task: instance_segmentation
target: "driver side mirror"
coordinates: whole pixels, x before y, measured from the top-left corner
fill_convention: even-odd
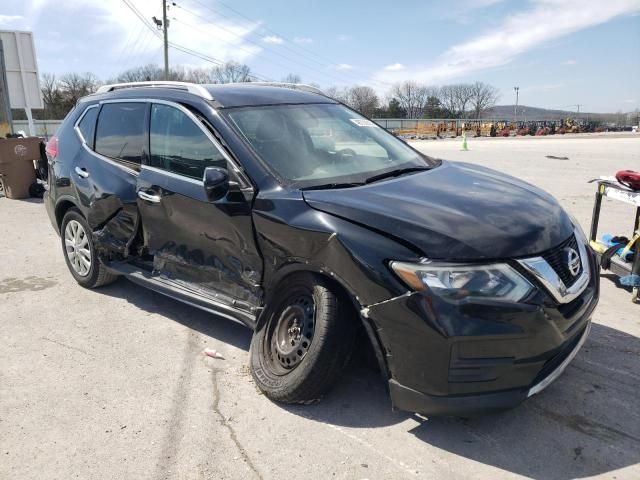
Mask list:
[[[207,167],[204,172],[203,179],[204,188],[209,201],[215,201],[224,197],[227,193],[229,189],[229,178],[227,170],[219,167]]]

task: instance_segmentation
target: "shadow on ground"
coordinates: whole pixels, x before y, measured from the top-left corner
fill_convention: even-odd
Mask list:
[[[463,457],[513,473],[539,479],[561,480],[610,473],[636,464],[640,459],[640,414],[637,397],[640,380],[640,338],[602,325],[594,324],[590,335],[582,350],[560,379],[543,392],[514,409],[503,413],[469,419],[457,418],[428,418],[408,413],[391,411],[389,397],[384,383],[377,372],[367,367],[357,353],[342,382],[320,403],[307,406],[281,405],[285,410],[310,420],[346,427],[366,429],[396,425],[406,421],[407,431],[425,443]],[[121,279],[113,285],[100,289],[100,293],[124,298],[144,310],[158,313],[210,337],[248,351],[251,337],[250,329],[188,306]]]
[[[250,329],[240,324],[222,317],[217,316],[167,297],[121,278],[116,283],[94,290],[98,293],[125,299],[130,303],[147,312],[158,313],[176,322],[210,337],[248,352],[252,334]]]

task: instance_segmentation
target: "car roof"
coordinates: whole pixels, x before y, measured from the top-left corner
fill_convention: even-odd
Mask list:
[[[242,84],[211,84],[203,85],[211,94],[217,103],[219,103],[221,108],[229,108],[245,106],[253,106],[286,104],[323,103],[337,103],[337,102],[323,95],[307,91],[284,87],[264,85],[253,85],[250,83]]]
[[[214,108],[228,108],[285,104],[297,104],[322,103],[333,104],[338,102],[324,95],[321,91],[307,85],[283,84],[237,83],[223,84],[194,84],[183,82],[135,82],[133,83],[106,85],[100,87],[96,93],[84,98],[83,100],[114,98],[134,98],[142,96],[148,98],[160,97],[164,99],[197,97],[210,102]]]

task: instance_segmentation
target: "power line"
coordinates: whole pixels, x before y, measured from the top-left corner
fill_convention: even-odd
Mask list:
[[[217,27],[233,35],[268,51],[271,53],[291,62],[298,67],[301,62],[288,56],[284,55],[280,52],[254,40],[242,36],[233,31],[218,25]],[[302,64],[305,68],[313,70],[333,81],[350,83],[361,80],[354,75],[346,73],[333,74],[324,70],[320,70],[313,66]],[[325,68],[327,66],[325,62],[321,62],[293,50],[286,44],[281,46],[294,54],[300,56]],[[196,3],[215,14],[228,19],[240,26],[240,25],[228,16],[214,10],[210,7],[197,0],[192,0]],[[214,23],[207,18],[181,5],[174,2],[174,5],[182,9],[192,15],[210,23]],[[266,30],[282,38],[293,45],[290,40],[267,27],[262,27]],[[243,15],[225,4],[224,5],[250,22],[256,23],[255,21]],[[383,82],[373,81],[381,87],[384,83],[387,88],[390,84]],[[289,66],[280,64],[280,65],[290,69]],[[336,63],[328,60],[331,65]]]
[[[288,42],[288,43],[282,46],[293,53],[304,57],[304,55],[290,48],[288,45],[291,45],[316,57],[322,60],[322,62],[310,58],[305,56],[305,57],[321,65],[325,66],[327,62],[329,65],[338,63],[330,59],[296,43],[286,36],[266,26],[262,26],[264,30],[282,38]],[[221,5],[241,17],[250,22],[255,23],[256,21],[250,18],[224,2],[220,0],[218,0],[217,4]],[[213,12],[226,18],[231,19],[227,16],[218,11],[213,10],[212,8],[198,0],[192,0],[192,1]],[[380,81],[374,81],[374,83],[388,87],[392,85],[388,82]],[[344,77],[349,76],[354,79],[361,80],[355,74],[343,74]]]
[[[132,55],[130,62],[133,65],[140,63],[144,58],[151,40],[157,37],[149,32],[148,30],[144,29],[144,35],[137,45],[141,48],[136,48],[136,53]]]
[[[208,34],[210,33],[200,27],[176,18],[173,18],[173,20],[184,25]],[[238,49],[244,51],[248,53],[255,53],[248,49],[237,45],[233,45]],[[221,42],[228,45],[232,45],[234,43],[223,40],[218,40]],[[283,67],[288,68],[288,66],[282,63],[278,62],[274,62]]]
[[[131,44],[131,42],[135,36],[135,29],[129,29],[126,38],[118,55],[115,64],[119,64],[122,59],[125,52],[129,52],[129,47]],[[138,25],[139,33],[140,29],[145,30],[141,25]]]
[[[201,59],[218,66],[223,65],[224,62],[209,55],[182,45],[169,41],[167,46]],[[157,38],[161,38],[159,33],[157,30],[136,7],[131,0],[122,0],[125,4]],[[254,73],[251,77],[260,80],[266,80],[266,79]]]
[[[268,50],[274,54],[297,65],[299,61],[285,55],[249,38],[245,38],[233,31],[217,24],[217,28],[218,28],[246,41],[266,50]],[[174,4],[174,5],[194,16],[211,24],[210,20],[191,10],[178,4]],[[310,66],[306,66],[309,68],[328,78],[332,78],[341,82],[346,79],[336,77],[324,71]],[[189,25],[195,28],[197,27],[193,25]],[[284,66],[288,68],[289,66],[283,65]],[[241,49],[243,47],[236,47]]]

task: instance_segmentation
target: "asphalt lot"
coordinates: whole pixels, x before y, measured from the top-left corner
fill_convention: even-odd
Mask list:
[[[59,242],[40,201],[12,201],[0,197],[0,479],[210,478],[215,479],[340,478],[344,479],[459,478],[515,478],[561,479],[593,477],[623,479],[640,479],[640,305],[631,304],[630,293],[617,287],[606,275],[602,280],[602,296],[590,337],[576,359],[557,382],[516,409],[500,414],[472,419],[427,419],[416,415],[392,412],[384,384],[376,373],[360,365],[351,366],[342,382],[323,402],[310,406],[286,406],[272,403],[256,390],[247,368],[250,330],[143,289],[123,279],[93,292],[79,287],[66,269]],[[415,142],[422,151],[444,158],[475,162],[510,173],[547,189],[588,228],[595,188],[587,180],[625,168],[640,168],[640,135],[569,138],[469,139],[470,151],[461,151],[461,141],[449,140]],[[603,230],[629,234],[632,210],[606,201],[603,207]],[[225,360],[214,360],[201,355],[206,346],[222,351]],[[545,155],[569,157],[565,160],[549,159]]]

